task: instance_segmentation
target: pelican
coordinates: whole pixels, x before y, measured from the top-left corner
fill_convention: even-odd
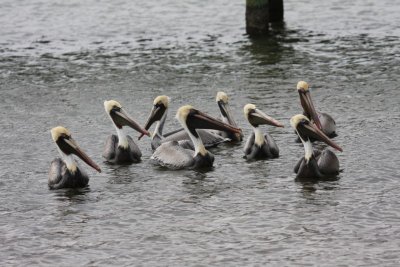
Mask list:
[[[156,149],[151,158],[156,164],[172,169],[181,169],[188,168],[193,169],[204,168],[208,168],[212,167],[214,160],[214,156],[208,151],[206,149],[199,134],[198,129],[210,129],[233,132],[234,133],[241,133],[240,129],[231,126],[213,118],[205,114],[189,105],[185,105],[178,109],[176,117],[186,131],[194,145],[194,151],[184,148],[176,141],[172,141],[163,143]]]
[[[104,150],[103,155],[107,162],[114,164],[125,164],[136,163],[140,161],[142,154],[139,148],[130,136],[125,134],[123,130],[123,126],[128,126],[145,135],[150,135],[147,130],[143,129],[125,112],[120,103],[114,100],[104,101],[104,106],[107,114],[108,114],[116,129],[118,136],[114,135],[110,135],[107,140]]]
[[[68,130],[61,126],[51,129],[51,135],[53,140],[56,144],[61,158],[55,158],[51,163],[49,174],[48,185],[50,189],[75,188],[85,187],[89,181],[89,177],[77,164],[72,154],[74,154],[84,161],[87,164],[99,172],[101,172],[100,167],[90,159],[88,155],[82,151],[73,138]]]
[[[304,81],[299,81],[297,85],[297,90],[299,94],[302,107],[304,111],[304,115],[308,117],[311,121],[315,123],[318,128],[326,135],[331,138],[335,137],[337,136],[336,131],[336,124],[333,118],[329,114],[325,113],[318,112],[316,111],[311,98],[309,87],[308,83]]]
[[[221,114],[221,118],[223,122],[237,128],[237,125],[231,113],[228,101],[228,97],[226,93],[221,91],[217,93],[216,97],[216,101],[220,110]],[[223,131],[219,131],[218,134],[225,138],[229,138],[232,142],[239,142],[243,140],[243,133],[238,134],[234,134],[230,132]]]
[[[299,114],[292,117],[290,121],[291,126],[294,128],[303,144],[305,151],[305,156],[299,160],[294,169],[297,179],[315,179],[336,176],[339,172],[339,162],[334,152],[326,148],[321,152],[314,152],[312,147],[311,138],[324,142],[339,151],[343,151],[342,148],[332,141],[313,123],[305,116],[301,114]]]
[[[268,133],[263,133],[259,127],[259,125],[267,124],[278,127],[285,127],[281,123],[267,115],[258,109],[252,104],[248,104],[244,106],[244,113],[245,117],[252,126],[254,131],[251,136],[248,137],[244,150],[246,160],[261,159],[266,159],[275,158],[279,157],[279,149],[274,140]]]
[[[171,141],[179,141],[181,146],[183,146],[186,148],[194,150],[194,144],[190,141],[190,137],[187,132],[183,129],[179,129],[175,131],[165,134],[162,133],[164,125],[166,120],[169,103],[169,97],[162,95],[156,97],[153,102],[153,107],[144,128],[148,130],[154,122],[157,122],[154,132],[152,136],[152,140],[151,144],[153,151],[163,143]],[[226,141],[227,139],[222,137],[215,133],[210,131],[200,129],[198,132],[206,148],[213,147],[221,143]],[[140,139],[143,135],[138,138]]]

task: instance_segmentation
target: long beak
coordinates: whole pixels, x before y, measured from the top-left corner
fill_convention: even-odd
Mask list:
[[[118,127],[127,126],[128,126],[141,133],[145,135],[151,136],[150,135],[150,133],[146,130],[140,127],[138,123],[137,123],[122,109],[118,110],[120,111],[115,111],[112,117],[115,123]]]
[[[229,124],[235,127],[237,127],[237,125],[234,119],[233,118],[229,105],[230,104],[225,103],[222,101],[218,101],[218,105],[220,109],[222,116],[226,118]]]
[[[153,123],[161,119],[164,114],[165,110],[159,106],[155,106],[155,104],[152,108],[152,109],[146,123],[144,127],[145,130],[147,130],[151,127]],[[143,132],[138,138],[139,141],[145,134]]]
[[[320,130],[322,130],[322,126],[312,101],[310,92],[308,91],[299,91],[300,98],[301,104],[306,114],[317,126]]]
[[[65,143],[69,146],[69,151],[77,156],[81,159],[87,164],[99,172],[101,172],[101,170],[99,166],[84,152],[81,149],[77,144],[72,138],[68,139],[64,139]]]
[[[241,134],[241,129],[232,126],[222,122],[210,116],[199,111],[198,110],[195,114],[191,115],[191,117],[187,119],[187,125],[189,128],[200,129],[211,129]]]
[[[323,142],[339,151],[343,152],[343,149],[338,145],[334,142],[319,129],[318,129],[316,125],[312,123],[308,123],[310,124],[299,124],[297,128],[297,130],[299,134],[302,138],[308,136],[306,137],[311,137],[318,140]]]
[[[250,113],[248,119],[251,124],[256,125],[266,124],[278,127],[284,127],[284,125],[278,121],[271,117],[267,115],[261,111],[257,109],[255,109],[254,112]]]

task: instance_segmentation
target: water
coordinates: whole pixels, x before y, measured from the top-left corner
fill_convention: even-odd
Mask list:
[[[250,40],[244,33],[244,1],[113,1],[20,1],[2,0],[0,4],[0,86],[1,93],[0,172],[0,220],[1,266],[106,266],[110,265],[127,266],[235,266],[239,265],[398,266],[400,261],[399,140],[400,25],[399,5],[392,1],[285,1],[285,28],[275,28],[276,35],[268,39]],[[219,114],[213,97],[221,89],[229,94],[234,115],[247,137],[251,131],[242,114],[242,105],[252,102],[268,114],[284,122],[285,129],[266,128],[275,138],[281,150],[281,157],[275,160],[246,163],[242,158],[242,146],[222,146],[212,151],[216,155],[215,168],[209,172],[163,170],[150,164],[150,139],[143,139],[139,144],[144,156],[142,163],[129,166],[110,166],[102,163],[101,154],[106,137],[114,131],[101,103],[107,99],[117,99],[143,125],[150,109],[153,97],[166,93],[172,100],[167,128],[173,129],[179,125],[173,117],[176,109],[183,104],[191,104],[210,114]],[[339,135],[335,140],[345,151],[337,154],[344,170],[336,181],[302,184],[294,181],[293,166],[305,151],[296,142],[288,119],[301,111],[295,86],[298,80],[307,80],[313,88],[312,95],[317,108],[329,113],[336,119]],[[58,154],[48,131],[58,124],[70,129],[79,144],[104,169],[100,175],[84,166],[91,177],[89,187],[81,190],[47,190],[47,173],[50,161]]]

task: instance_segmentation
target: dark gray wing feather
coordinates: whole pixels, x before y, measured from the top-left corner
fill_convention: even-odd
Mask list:
[[[133,157],[139,160],[140,160],[140,159],[142,155],[141,151],[138,146],[129,135],[127,137],[129,146]]]
[[[253,131],[252,133],[248,138],[245,145],[244,150],[245,155],[247,155],[251,153],[251,150],[253,145],[255,141],[255,134]]]
[[[317,160],[320,172],[326,175],[337,175],[339,172],[339,161],[337,157],[334,152],[333,152],[327,148],[321,152],[321,154]]]
[[[278,157],[279,155],[279,149],[275,141],[270,134],[266,133],[265,132],[264,136],[267,146],[269,149],[269,153],[272,154],[273,157]]]
[[[103,154],[102,154],[105,159],[110,160],[114,159],[116,155],[116,150],[118,142],[118,137],[115,135],[111,135],[107,138],[106,143],[104,149]]]
[[[336,135],[336,124],[334,120],[329,114],[325,113],[318,113],[318,116],[320,120],[323,132],[329,137],[335,137]]]
[[[62,166],[66,164],[59,158],[55,158],[51,163],[50,169],[49,172],[48,182],[49,186],[51,186],[59,183],[62,179]]]

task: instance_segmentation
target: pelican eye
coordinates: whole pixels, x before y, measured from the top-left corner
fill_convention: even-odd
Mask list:
[[[112,107],[111,112],[118,112],[122,109],[121,108],[117,106],[113,106],[113,109]]]
[[[301,124],[306,125],[310,124],[309,123],[309,121],[305,119],[302,119],[301,122]]]
[[[72,137],[71,136],[64,133],[63,134],[62,133],[60,137],[64,139],[68,140]]]

